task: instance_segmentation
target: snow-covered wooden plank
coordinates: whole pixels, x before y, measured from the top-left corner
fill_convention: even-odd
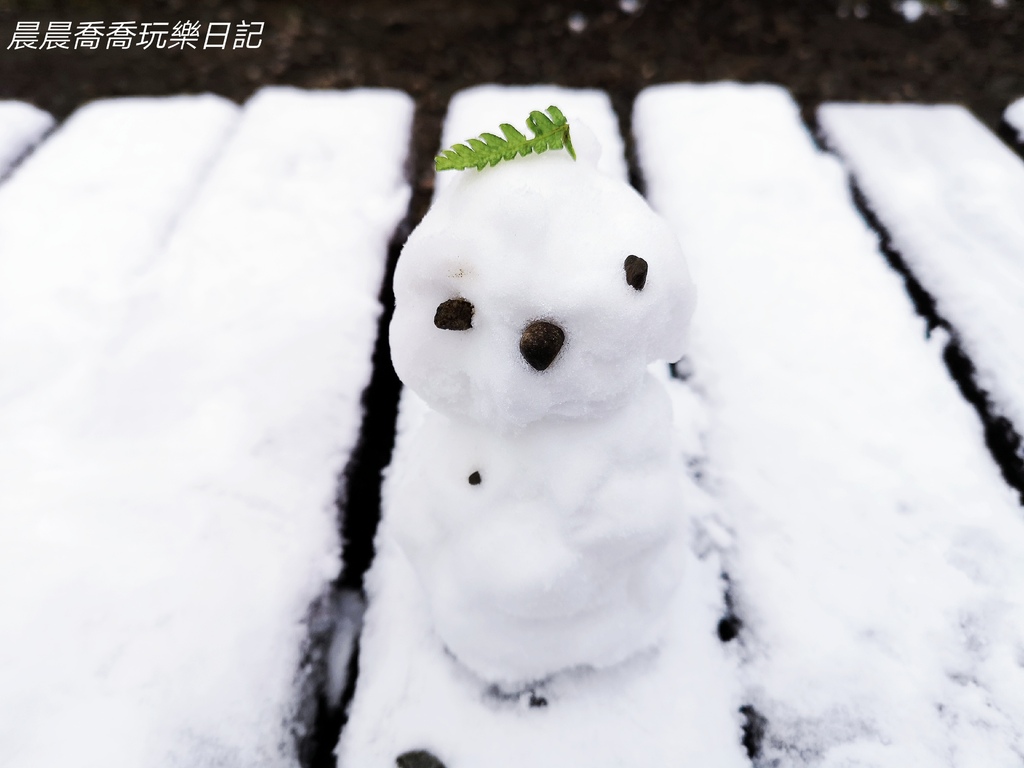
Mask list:
[[[1003,118],[1006,123],[1016,131],[1018,142],[1024,145],[1024,97],[1016,101],[1007,108],[1004,113]]]
[[[432,631],[415,576],[394,538],[391,485],[385,480],[383,517],[378,531],[376,557],[365,582],[369,601],[362,638],[356,691],[337,753],[340,765],[382,768],[393,766],[398,755],[426,749],[449,765],[531,766],[694,765],[739,766],[746,763],[740,743],[739,693],[733,669],[727,662],[714,630],[724,607],[718,557],[699,536],[699,556],[690,554],[685,583],[674,609],[671,639],[658,656],[636,659],[611,672],[557,678],[544,686],[545,707],[530,706],[527,696],[502,699],[449,657]],[[453,99],[444,125],[443,147],[495,128],[501,122],[519,123],[532,110],[557,105],[575,126],[585,122],[603,145],[600,168],[625,181],[626,169],[617,121],[605,93],[544,87],[508,88],[490,86],[466,90]],[[388,478],[410,459],[409,451],[426,405],[406,389],[402,397],[396,447]],[[705,508],[700,490],[690,486],[694,517]],[[679,415],[684,430],[692,428],[685,413]]]
[[[7,660],[0,689],[0,764],[37,768],[83,762],[108,766],[295,766],[293,728],[302,674],[300,664],[308,608],[340,569],[336,503],[337,483],[359,433],[361,393],[369,380],[388,239],[406,210],[409,191],[403,172],[412,114],[411,99],[397,92],[304,92],[273,89],[259,93],[247,106],[224,151],[201,184],[195,171],[187,186],[195,201],[170,233],[165,249],[134,261],[135,279],[123,295],[96,266],[106,252],[99,244],[79,249],[73,275],[59,278],[67,312],[108,314],[107,331],[70,375],[0,407],[0,503],[4,510],[0,586],[5,618],[0,653]],[[164,115],[166,161],[179,164],[172,110]],[[67,319],[52,308],[42,317],[56,336]],[[136,180],[134,194],[144,198],[161,175]],[[79,167],[106,166],[100,153],[78,158]],[[118,216],[130,228],[138,207],[124,204]],[[42,198],[25,213],[42,216]],[[129,124],[135,101],[122,106]]]
[[[0,180],[4,177],[10,167],[30,149],[53,125],[54,121],[51,115],[29,104],[15,101],[0,101]]]
[[[124,298],[140,271],[153,259],[235,121],[236,107],[224,99],[207,96],[164,99],[104,100],[76,111],[39,150],[29,157],[0,190],[0,359],[8,361],[0,381],[0,402],[38,390],[84,361],[94,360],[113,329],[127,322]]]
[[[923,288],[934,298],[938,314],[950,324],[974,366],[977,385],[984,391],[997,415],[1009,419],[1018,435],[1024,435],[1024,341],[1020,338],[1024,322],[1024,162],[961,106],[826,104],[819,109],[819,120],[828,142],[841,155],[873,211],[891,236],[892,244]],[[1019,446],[1019,458],[1024,461],[1024,445]]]
[[[742,628],[735,642],[748,700],[766,721],[760,752],[764,765],[1017,766],[1024,751],[1024,516],[986,450],[977,416],[959,395],[940,358],[944,340],[938,331],[928,340],[896,273],[888,269],[874,237],[852,206],[843,169],[833,157],[816,151],[792,100],[778,87],[726,85],[656,87],[640,93],[633,123],[650,202],[675,224],[692,267],[700,298],[693,328],[692,385],[708,404],[706,480],[735,539],[724,555]]]

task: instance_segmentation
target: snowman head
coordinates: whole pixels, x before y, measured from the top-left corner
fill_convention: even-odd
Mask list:
[[[676,236],[631,187],[600,172],[582,151],[578,162],[562,151],[519,158],[479,172],[470,169],[450,180],[403,248],[395,275],[396,308],[390,332],[393,363],[402,381],[432,407],[450,416],[469,419],[499,429],[516,429],[545,418],[577,419],[601,415],[623,405],[640,385],[648,363],[660,359],[674,361],[683,355],[687,326],[694,306],[695,293]]]

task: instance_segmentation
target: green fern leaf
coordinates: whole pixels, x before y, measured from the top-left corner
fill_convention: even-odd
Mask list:
[[[533,138],[528,138],[509,123],[504,123],[499,126],[504,138],[492,133],[482,133],[479,138],[472,138],[443,151],[435,159],[435,170],[462,170],[471,167],[481,170],[489,165],[493,166],[504,160],[510,160],[519,155],[525,156],[533,152],[539,154],[551,149],[566,149],[575,161],[576,155],[571,142],[568,120],[556,106],[550,106],[545,113],[538,111],[532,111],[526,121],[527,126],[533,134]]]

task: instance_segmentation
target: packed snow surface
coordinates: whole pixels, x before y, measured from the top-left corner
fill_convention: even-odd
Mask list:
[[[996,410],[1014,424],[1019,435],[1024,433],[1024,289],[1024,162],[961,106],[826,104],[820,109],[820,122],[829,142],[840,153],[877,216],[891,236],[893,245],[925,290],[934,298],[939,315],[950,323],[974,365],[979,386],[986,392]]]
[[[0,402],[35,393],[81,363],[93,366],[106,354],[102,348],[130,319],[126,294],[131,281],[151,263],[235,121],[237,109],[229,102],[214,96],[165,99],[108,100],[95,102],[77,111],[0,189],[0,313],[0,352],[9,362],[0,378]]]
[[[294,766],[292,739],[306,612],[340,567],[335,504],[338,476],[358,435],[361,393],[368,380],[386,243],[409,198],[402,168],[412,111],[409,98],[393,92],[309,93],[273,89],[256,95],[236,123],[236,108],[217,98],[97,103],[76,115],[0,188],[2,353],[7,364],[0,393],[0,503],[5,513],[0,545],[0,600],[5,614],[0,656],[11,661],[0,672],[0,763],[11,768],[62,766]],[[390,151],[368,154],[361,148],[379,143]]]
[[[1021,98],[1009,106],[1004,113],[1004,120],[1017,131],[1019,141],[1024,144],[1024,98]]]
[[[469,386],[450,402],[428,385],[422,401],[408,388],[403,395],[395,457],[387,475],[376,559],[367,578],[368,606],[355,699],[338,749],[339,765],[388,767],[405,751],[428,749],[449,765],[518,766],[743,765],[736,687],[714,628],[723,609],[720,564],[709,536],[706,497],[685,474],[681,458],[692,440],[695,400],[674,389],[678,434],[672,435],[673,412],[664,375],[644,374],[651,357],[679,354],[693,293],[673,240],[627,186],[615,119],[605,94],[559,90],[483,87],[457,94],[451,105],[442,140],[446,146],[536,108],[557,104],[579,130],[584,147],[577,167],[567,155],[519,159],[464,179],[442,181],[423,236],[412,235],[399,263],[392,337],[398,371],[410,372],[412,390],[427,380],[430,354],[438,380],[453,366],[496,382]],[[546,370],[528,370],[518,357],[518,329],[536,317],[566,325],[565,347]],[[433,328],[434,307],[454,291],[480,307],[480,324],[458,331]],[[545,409],[505,396],[500,406],[477,412],[476,402],[502,400],[498,374],[520,377]],[[648,281],[640,291],[625,280],[623,258],[630,254],[650,257]],[[510,352],[465,351],[443,335],[479,331],[483,347],[506,344]],[[598,330],[617,340],[621,357],[572,358],[607,343]],[[626,396],[610,409],[603,401],[606,376],[624,382]],[[607,148],[600,160],[612,175],[601,178],[590,165],[599,142]],[[561,200],[552,220],[549,201],[555,191]],[[567,375],[543,381],[562,362]],[[424,356],[402,360],[417,344]],[[576,410],[559,411],[558,396]]]
[[[702,296],[692,329],[692,386],[707,405],[705,482],[719,516],[735,536],[724,560],[742,627],[734,644],[748,701],[767,720],[760,758],[768,766],[1020,766],[1024,744],[1024,515],[986,451],[979,422],[943,369],[941,333],[927,337],[897,275],[886,266],[876,239],[854,211],[843,170],[835,159],[816,150],[790,97],[775,86],[659,86],[640,93],[632,120],[650,200],[676,227]],[[892,165],[907,175],[906,186],[930,183],[893,155]]]
[[[0,179],[4,176],[11,165],[26,153],[53,124],[53,118],[47,113],[29,104],[13,101],[0,101]]]

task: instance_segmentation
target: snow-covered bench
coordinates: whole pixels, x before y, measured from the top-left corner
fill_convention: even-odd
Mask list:
[[[1024,701],[1019,639],[1024,615],[1024,522],[1016,500],[986,448],[980,423],[942,364],[944,336],[931,336],[854,206],[839,162],[816,149],[793,102],[778,88],[660,87],[640,94],[632,122],[649,199],[676,225],[701,292],[686,386],[674,382],[683,440],[710,499],[696,529],[690,589],[681,600],[677,639],[657,661],[617,677],[564,684],[542,710],[489,697],[437,649],[408,569],[390,536],[387,503],[368,589],[370,601],[356,694],[338,753],[342,765],[389,766],[398,755],[426,749],[450,765],[625,765],[642,754],[644,765],[732,764],[738,760],[742,709],[748,750],[766,760],[813,765],[849,760],[871,765],[934,764],[953,754],[956,765],[984,759],[1010,765],[1022,748]],[[619,161],[614,124],[591,94],[510,90],[465,92],[452,103],[442,145],[480,131],[505,116],[550,100],[594,125]],[[409,396],[404,399],[396,463],[422,406]],[[716,604],[729,657],[700,641],[713,638]],[[715,572],[721,558],[730,587],[728,608]]]
[[[408,569],[390,536],[386,485],[354,696],[339,747],[341,766],[384,768],[409,751],[428,750],[454,768],[477,765],[744,765],[753,756],[782,765],[1019,765],[1024,744],[1024,513],[986,445],[982,424],[943,364],[948,328],[960,339],[991,405],[1019,429],[1021,294],[1019,160],[956,109],[825,107],[820,122],[946,325],[930,332],[850,196],[847,173],[834,156],[816,148],[791,99],[777,87],[658,86],[640,94],[631,119],[646,195],[678,232],[700,291],[691,352],[674,376],[658,369],[675,402],[677,437],[691,469],[692,552],[669,646],[612,674],[577,678],[547,690],[545,704],[488,694],[437,651]],[[307,92],[269,88],[242,108],[213,97],[117,100],[85,106],[31,152],[53,123],[36,109],[0,102],[0,607],[0,765],[46,767],[62,764],[295,766],[295,734],[310,692],[303,668],[311,611],[342,567],[335,496],[359,432],[361,394],[369,379],[387,242],[409,201],[403,166],[413,112],[410,98],[391,92]],[[597,91],[485,88],[463,92],[452,102],[442,141],[445,146],[552,103],[587,122],[603,143],[606,172],[626,178],[623,141],[608,99]],[[399,464],[425,406],[408,393],[402,399],[394,461]]]
[[[694,324],[693,385],[707,405],[706,475],[719,515],[736,538],[722,551],[736,613],[743,622],[735,647],[745,698],[763,720],[762,757],[782,765],[1013,765],[1024,749],[1024,646],[1024,514],[984,445],[981,424],[943,368],[943,333],[926,334],[926,327],[852,204],[844,172],[834,158],[816,150],[793,102],[780,89],[727,86],[656,88],[640,95],[633,119],[651,203],[675,223],[703,294]]]

